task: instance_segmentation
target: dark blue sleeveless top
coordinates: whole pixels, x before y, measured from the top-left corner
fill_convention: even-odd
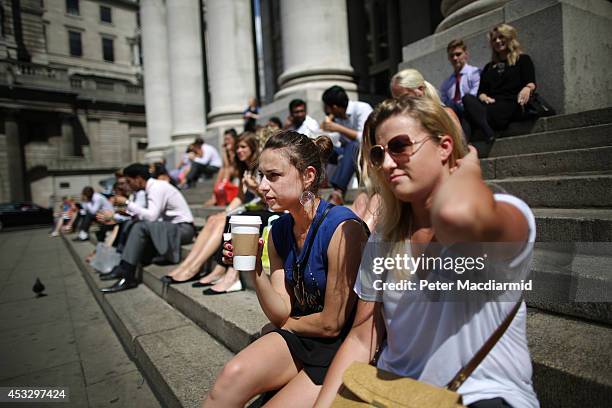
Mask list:
[[[327,252],[330,241],[338,225],[347,220],[356,220],[361,222],[358,216],[349,209],[342,206],[335,206],[328,213],[320,226],[312,244],[309,258],[304,269],[304,276],[295,276],[298,280],[303,278],[303,285],[298,285],[299,290],[303,286],[303,296],[296,296],[291,316],[306,315],[323,311],[328,263]],[[313,227],[326,209],[330,204],[326,200],[321,200],[314,218],[305,240],[302,250],[298,252],[293,230],[294,220],[290,214],[285,214],[274,222],[271,229],[271,234],[276,251],[283,261],[286,283],[291,290],[295,290],[296,282],[294,278],[294,264],[298,259],[302,264],[306,261],[302,259],[308,243],[312,240]]]

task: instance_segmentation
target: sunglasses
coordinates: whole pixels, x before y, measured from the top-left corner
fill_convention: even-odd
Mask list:
[[[369,159],[373,166],[378,168],[382,167],[386,151],[394,159],[410,157],[417,153],[421,148],[415,149],[415,146],[419,144],[423,145],[431,137],[427,136],[420,140],[415,142],[412,141],[408,135],[398,135],[388,142],[386,147],[381,145],[375,145],[370,148]]]

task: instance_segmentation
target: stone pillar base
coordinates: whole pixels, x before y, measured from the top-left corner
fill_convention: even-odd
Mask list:
[[[162,159],[167,159],[167,155],[170,150],[167,146],[160,146],[156,147],[148,147],[145,156],[145,161],[148,163],[152,163],[158,161]]]
[[[612,47],[612,4],[602,0],[594,1],[576,0],[569,3],[562,0],[531,1],[527,0],[513,0],[498,8],[469,19],[447,29],[411,44],[403,48],[403,60],[399,69],[412,68],[419,70],[436,88],[453,72],[446,57],[446,46],[453,39],[463,38],[469,48],[471,65],[482,67],[492,58],[486,34],[493,26],[505,22],[515,27],[524,52],[530,55],[535,64],[538,92],[560,113],[572,113],[612,106],[612,94],[606,91],[612,88],[612,78],[609,74],[609,68],[612,64],[612,56],[609,51]]]
[[[261,108],[259,123],[265,124],[270,117],[277,116],[284,122],[289,114],[288,106],[291,100],[296,99],[301,99],[306,102],[308,115],[321,123],[325,117],[322,99],[323,92],[328,88],[334,85],[342,86],[346,90],[350,100],[354,101],[358,100],[357,88],[356,84],[351,82],[325,81],[320,81],[307,84],[300,84],[293,87],[282,90],[276,94],[274,102],[270,103]]]
[[[294,72],[285,72],[280,76],[279,81],[281,84],[281,89],[275,95],[275,100],[286,97],[291,94],[301,92],[299,91],[318,90],[323,91],[331,86],[336,85],[343,87],[348,92],[356,92],[357,87],[352,76],[352,69],[340,70],[333,71],[328,68],[318,69],[315,68],[307,70],[302,70]]]
[[[225,131],[233,127],[239,135],[242,132],[244,123],[241,114],[239,117],[233,116],[217,117],[213,123],[208,123],[205,136],[204,138],[205,142],[217,148],[221,154],[220,146],[223,144],[223,136]],[[264,123],[260,118],[259,123]]]

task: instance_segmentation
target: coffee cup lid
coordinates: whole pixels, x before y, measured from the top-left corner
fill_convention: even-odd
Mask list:
[[[230,220],[230,224],[249,225],[261,225],[262,221],[260,216],[248,216],[234,215],[236,216],[231,216]]]

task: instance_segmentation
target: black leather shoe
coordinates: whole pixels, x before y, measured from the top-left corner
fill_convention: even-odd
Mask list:
[[[105,274],[101,274],[99,275],[100,279],[104,281],[111,280],[122,279],[124,276],[123,270],[119,267],[115,267],[111,272]]]
[[[101,288],[100,291],[104,293],[112,293],[121,291],[129,289],[135,288],[139,285],[137,281],[129,281],[124,278],[122,278],[113,285],[109,287],[105,288]]]

